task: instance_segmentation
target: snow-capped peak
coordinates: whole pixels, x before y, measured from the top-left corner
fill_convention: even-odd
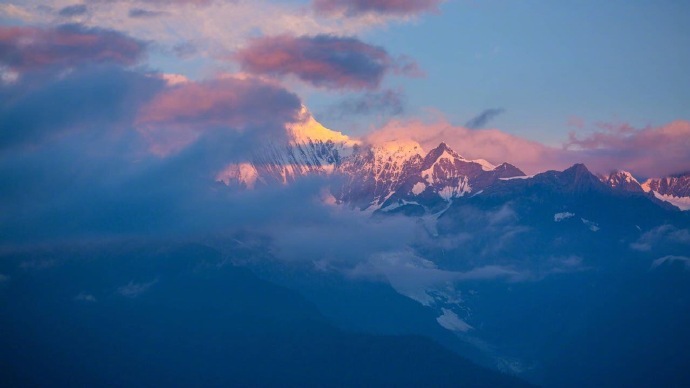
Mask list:
[[[599,178],[601,181],[610,187],[617,190],[631,191],[636,192],[641,192],[643,188],[634,176],[630,173],[626,171],[621,170],[613,171],[607,175],[600,175]]]
[[[632,174],[628,172],[623,170],[618,170],[620,171],[615,171],[611,172],[608,176],[604,176],[602,180],[606,183],[608,183],[614,188],[619,185],[623,183],[632,183],[639,184],[639,182],[634,178]]]
[[[319,141],[324,142],[332,141],[333,143],[346,145],[351,147],[362,142],[352,139],[340,132],[329,129],[325,127],[315,119],[305,106],[302,106],[299,116],[299,121],[289,124],[287,128],[292,143],[306,143]]]
[[[690,173],[685,173],[661,178],[655,178],[649,179],[642,184],[642,189],[646,192],[652,192],[657,198],[670,203],[678,207],[682,210],[690,210]]]

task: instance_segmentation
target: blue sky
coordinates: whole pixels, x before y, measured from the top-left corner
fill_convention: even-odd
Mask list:
[[[687,17],[690,13],[690,2],[598,2],[493,1],[479,2],[451,1],[440,5],[440,12],[424,15],[414,22],[397,24],[366,34],[366,39],[395,53],[403,53],[416,59],[427,76],[417,79],[396,78],[389,81],[393,85],[402,85],[408,102],[408,115],[419,115],[429,108],[440,110],[454,123],[462,124],[486,108],[504,108],[505,113],[495,118],[491,126],[532,139],[556,145],[566,140],[568,131],[576,129],[568,125],[570,117],[578,117],[587,122],[628,122],[636,126],[659,125],[678,119],[687,119],[690,112],[690,33]]]

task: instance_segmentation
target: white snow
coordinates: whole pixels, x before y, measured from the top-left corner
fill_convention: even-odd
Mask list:
[[[433,173],[436,165],[442,160],[446,160],[452,163],[455,160],[467,161],[463,158],[454,155],[447,151],[449,150],[445,150],[438,158],[430,167],[425,170],[421,172],[421,176],[431,185],[435,184],[436,180]]]
[[[434,172],[440,161],[445,159],[451,162],[458,160],[466,161],[464,158],[454,155],[447,150],[445,150],[434,163],[428,168],[421,172],[421,176],[431,186],[435,185],[447,179],[458,178],[458,182],[456,186],[447,185],[439,189],[437,192],[445,201],[449,201],[450,199],[463,196],[472,191],[472,189],[469,183],[468,177],[459,175],[454,169],[451,175],[449,172],[445,171],[441,168],[437,169],[437,173],[441,175],[442,179],[437,179],[438,177]]]
[[[375,145],[373,148],[375,159],[373,168],[376,181],[380,181],[385,174],[387,179],[391,178],[395,180],[403,173],[403,168],[406,162],[410,160],[413,156],[417,155],[422,156],[424,152],[420,144],[411,140],[391,140]]]
[[[653,179],[648,179],[648,180],[641,184],[641,189],[642,187],[643,191],[648,192],[652,191],[651,186],[652,181],[653,183]]]
[[[416,205],[421,206],[418,202],[414,201],[410,201],[402,200],[402,199],[397,202],[392,203],[383,208],[380,209],[383,211],[390,211],[406,205]]]
[[[471,192],[471,188],[468,181],[466,177],[465,177],[459,181],[457,186],[446,186],[437,192],[445,201],[450,201],[450,199],[463,196],[466,194]]]
[[[519,176],[504,178],[498,178],[501,180],[505,181],[517,179],[529,179],[534,177],[534,175],[527,175],[523,176]]]
[[[566,212],[560,212],[562,213],[558,213],[554,214],[554,220],[555,222],[559,222],[561,221],[572,217],[576,215],[574,213]]]
[[[639,182],[633,177],[631,173],[623,170],[619,170],[611,173],[611,174],[607,176],[603,175],[600,179],[603,182],[609,184],[613,188],[617,187],[621,183],[635,183],[639,184]]]
[[[634,183],[639,183],[632,175],[632,174],[626,171],[620,171],[620,174],[624,176],[626,182],[631,183],[636,182]]]
[[[476,159],[471,161],[472,162],[482,165],[481,166],[484,171],[491,171],[495,169],[497,167],[496,166],[484,159]]]
[[[670,195],[662,195],[655,191],[652,191],[655,197],[661,200],[668,202],[677,207],[681,210],[685,211],[690,210],[690,197],[678,197]]]
[[[430,184],[433,185],[435,181],[433,175],[433,168],[435,165],[434,163],[432,166],[425,170],[421,172],[421,176]]]
[[[413,186],[412,190],[411,190],[414,195],[418,195],[422,193],[426,188],[428,186],[422,182],[418,182]]]
[[[456,313],[449,309],[442,308],[442,315],[436,318],[437,322],[443,327],[451,331],[462,332],[466,332],[474,328],[468,324],[460,318],[458,317]]]
[[[458,159],[456,156],[451,154],[448,150],[444,150],[444,151],[439,157],[437,160],[445,159],[451,161]]]
[[[330,141],[337,144],[342,144],[350,147],[361,142],[350,138],[339,131],[335,131],[327,128],[317,121],[314,118],[304,105],[302,107],[299,116],[299,121],[287,125],[287,129],[292,135],[292,143],[307,143],[310,141],[321,141],[325,142]]]

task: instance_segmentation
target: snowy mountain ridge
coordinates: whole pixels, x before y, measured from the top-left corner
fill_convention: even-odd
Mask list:
[[[611,172],[609,175],[603,175],[599,176],[600,180],[609,186],[614,189],[635,192],[643,192],[650,193],[658,199],[669,203],[677,207],[682,210],[690,210],[690,172],[661,178],[651,178],[641,183],[630,173],[626,171],[619,170]]]
[[[497,166],[483,159],[470,160],[460,155],[443,142],[427,152],[416,141],[409,139],[396,139],[370,144],[324,127],[303,107],[298,121],[286,126],[287,142],[268,143],[254,152],[250,161],[228,164],[216,174],[215,179],[227,186],[252,189],[259,185],[289,184],[300,177],[310,175],[339,176],[337,185],[331,188],[336,203],[346,204],[362,210],[392,212],[409,212],[416,214],[434,213],[446,207],[455,198],[478,194],[498,181],[531,180],[534,176],[527,176],[518,168],[508,163],[503,163]],[[573,189],[590,186],[592,181],[600,181],[612,189],[640,193],[646,192],[683,210],[690,210],[690,173],[670,177],[650,179],[641,184],[631,173],[619,170],[595,177],[583,166],[572,170]]]
[[[333,189],[337,203],[346,203],[361,209],[377,210],[404,201],[415,203],[424,202],[426,208],[435,208],[463,195],[480,190],[498,179],[525,175],[518,168],[506,163],[496,166],[483,159],[469,160],[459,155],[444,143],[426,153],[418,142],[407,139],[396,139],[375,144],[368,144],[327,128],[317,122],[304,107],[299,122],[287,126],[288,144],[268,144],[255,151],[251,161],[226,165],[216,176],[216,180],[226,185],[250,189],[262,184],[288,184],[303,175],[341,175],[343,183]]]

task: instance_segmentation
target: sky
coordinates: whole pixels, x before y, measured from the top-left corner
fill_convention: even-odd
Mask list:
[[[690,170],[690,25],[685,21],[690,5],[683,1],[595,2],[404,0],[225,1],[221,0],[1,0],[0,11],[0,227],[5,240],[39,239],[79,233],[183,233],[228,225],[228,219],[218,215],[220,207],[232,215],[230,224],[264,226],[301,218],[307,226],[315,219],[329,219],[333,210],[319,208],[306,215],[266,206],[270,202],[294,199],[294,205],[315,203],[321,194],[318,180],[272,193],[236,194],[232,202],[214,187],[218,172],[230,163],[247,162],[257,146],[285,138],[287,125],[300,121],[303,105],[325,126],[370,143],[414,139],[427,151],[444,141],[464,157],[511,163],[530,174],[583,162],[595,173],[625,168],[639,178],[664,176]]]
[[[690,8],[684,1],[595,2],[582,0],[574,4],[541,1],[379,0],[258,0],[131,0],[111,1],[37,0],[3,1],[0,6],[2,56],[0,66],[4,89],[17,87],[33,72],[114,64],[131,73],[161,76],[169,87],[187,81],[215,89],[214,80],[232,77],[267,83],[294,95],[324,125],[354,137],[367,137],[386,127],[415,125],[417,138],[441,127],[460,153],[496,162],[509,161],[531,172],[566,167],[573,162],[584,162],[599,173],[618,168],[630,170],[639,178],[683,172],[690,166],[688,147],[690,104],[690,28],[685,20]],[[149,138],[165,136],[149,146],[149,151],[162,157],[192,144],[212,113],[197,111],[199,123],[185,122],[192,130],[181,130],[180,117],[161,119],[157,131],[144,115],[152,108],[143,102],[132,112],[138,133]],[[489,151],[463,139],[468,128],[474,137],[489,137],[482,142],[510,142]],[[518,150],[505,153],[508,148],[540,148],[526,156]],[[250,102],[233,108],[254,113],[258,111]],[[5,127],[4,132],[23,131]],[[643,150],[650,143],[654,150]]]

